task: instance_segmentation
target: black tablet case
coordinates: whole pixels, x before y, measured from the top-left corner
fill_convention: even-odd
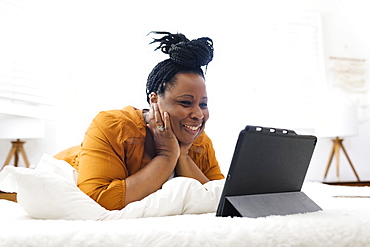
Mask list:
[[[248,126],[240,132],[228,174],[226,178],[225,185],[222,193],[217,211],[216,216],[235,216],[257,218],[272,215],[284,215],[319,211],[322,209],[306,195],[301,190],[307,171],[317,140],[316,136],[304,135],[297,135],[294,131],[290,130],[252,126]]]

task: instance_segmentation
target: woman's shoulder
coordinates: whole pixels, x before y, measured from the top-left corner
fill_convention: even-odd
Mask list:
[[[119,109],[108,110],[99,112],[95,118],[93,119],[96,121],[111,121],[126,122],[130,122],[139,123],[143,121],[142,112],[142,110],[140,110],[132,106],[126,106],[125,108]]]
[[[141,111],[136,108],[132,106],[127,106],[121,109],[115,109],[100,111],[97,115],[97,117],[102,117],[100,116],[109,117],[123,117],[125,116],[129,118],[135,117],[136,114],[137,116],[137,111]]]
[[[109,129],[113,131],[118,129],[121,131],[124,126],[126,130],[133,129],[140,129],[145,128],[145,124],[144,120],[142,116],[142,112],[143,111],[131,106],[126,107],[121,109],[117,109],[104,111],[99,112],[95,118],[94,117],[93,123],[103,129]]]

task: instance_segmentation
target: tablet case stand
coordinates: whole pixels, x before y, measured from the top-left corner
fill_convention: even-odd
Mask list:
[[[314,212],[322,210],[317,204],[310,199],[307,195],[300,191],[301,192],[287,192],[263,194],[248,195],[236,196],[229,196],[225,197],[224,206],[224,215],[241,217],[247,217],[251,218],[264,217],[272,215],[286,215],[303,213]]]

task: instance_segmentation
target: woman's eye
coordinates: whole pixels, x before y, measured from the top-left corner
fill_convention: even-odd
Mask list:
[[[203,110],[204,109],[208,107],[208,104],[206,103],[201,103],[200,106]]]
[[[189,101],[180,101],[181,104],[186,106],[190,106],[191,104],[191,102]]]

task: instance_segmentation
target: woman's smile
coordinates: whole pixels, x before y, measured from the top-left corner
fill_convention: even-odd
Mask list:
[[[187,130],[189,133],[196,134],[199,132],[200,128],[202,125],[202,124],[198,125],[195,125],[197,126],[191,125],[183,125],[186,131]]]

